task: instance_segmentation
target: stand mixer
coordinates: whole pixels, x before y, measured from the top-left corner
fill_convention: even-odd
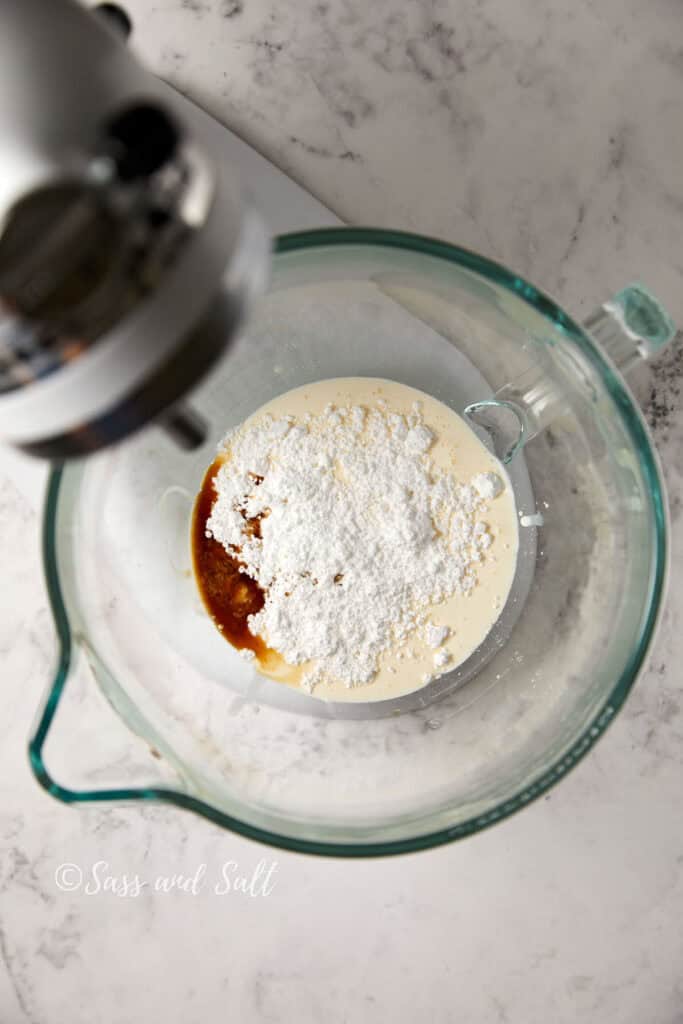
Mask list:
[[[196,811],[227,828],[288,848],[355,857],[417,849],[470,834],[500,820],[546,791],[580,759],[614,718],[644,663],[662,605],[668,550],[666,502],[659,466],[644,422],[620,374],[671,341],[675,328],[658,303],[641,288],[627,287],[582,325],[516,272],[454,245],[399,232],[349,228],[300,232],[278,238],[267,291],[268,234],[222,167],[244,170],[272,233],[331,224],[332,215],[241,142],[138,67],[116,34],[125,23],[108,4],[97,18],[69,0],[0,0],[0,429],[0,440],[56,462],[104,449],[99,455],[52,467],[42,527],[44,567],[59,648],[57,663],[30,742],[31,765],[41,785],[63,802],[163,801]],[[379,706],[357,718],[259,676],[219,635],[200,606],[187,558],[191,504],[222,435],[274,397],[314,381],[351,376],[383,377],[419,389],[473,421],[511,471],[524,533],[514,597],[474,659],[401,708]],[[139,775],[124,761],[125,777],[105,778],[97,763],[106,729],[96,731],[94,756],[77,739],[83,726],[77,684],[91,682],[141,744]],[[152,430],[113,445],[151,421],[161,424],[178,445]],[[183,402],[193,388],[205,422]],[[267,175],[279,177],[265,204]]]
[[[124,12],[110,4],[89,13],[73,1],[1,0],[0,80],[0,438],[27,453],[59,460],[100,449],[156,419],[182,447],[194,448],[206,435],[200,415],[178,403],[226,350],[267,279],[270,243],[264,224],[243,199],[233,177],[224,173],[224,162],[205,134],[201,139],[186,115],[188,105],[138,64],[121,40],[128,27]]]

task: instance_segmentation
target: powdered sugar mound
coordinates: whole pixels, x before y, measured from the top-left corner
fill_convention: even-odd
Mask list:
[[[226,442],[226,460],[214,479],[216,497],[206,530],[231,553],[238,552],[243,571],[256,580],[267,595],[262,610],[249,618],[249,628],[293,665],[314,661],[302,684],[308,690],[332,677],[350,686],[370,683],[377,672],[379,655],[424,625],[426,608],[457,593],[468,593],[476,584],[477,568],[492,540],[485,523],[486,495],[474,480],[465,485],[432,465],[428,452],[435,439],[416,404],[406,418],[381,407],[373,409],[327,407],[321,415],[307,416],[303,422],[267,416],[232,433]],[[442,638],[431,646],[439,646],[449,633],[447,627],[430,627]]]
[[[419,425],[411,428],[406,435],[405,442],[407,449],[411,452],[418,453],[422,453],[427,451],[433,442],[434,436],[430,430],[423,426]]]
[[[425,626],[424,633],[424,637],[426,644],[430,647],[435,649],[441,646],[450,635],[450,630],[448,626],[438,626],[430,622]]]
[[[495,472],[488,472],[486,473],[478,474],[473,478],[472,483],[481,497],[487,500],[493,499],[503,492],[504,486],[502,479]]]

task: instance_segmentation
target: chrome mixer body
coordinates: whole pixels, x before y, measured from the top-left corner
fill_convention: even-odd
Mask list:
[[[182,403],[188,393],[226,351],[267,278],[270,240],[258,217],[244,201],[235,180],[205,142],[194,137],[192,127],[154,76],[139,66],[119,31],[126,22],[110,4],[89,13],[72,0],[0,0],[0,407],[0,439],[30,453],[58,460],[91,452],[120,439],[150,422],[161,422],[177,442],[192,448],[205,436],[201,418]]]

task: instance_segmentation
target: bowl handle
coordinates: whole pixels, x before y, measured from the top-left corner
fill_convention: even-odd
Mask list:
[[[122,701],[129,700],[118,686],[102,688],[94,679],[103,671],[86,641],[76,635],[65,635],[56,620],[60,643],[57,667],[43,705],[39,711],[29,743],[29,756],[33,771],[38,781],[50,794],[66,803],[159,798],[168,788],[186,790],[182,770],[146,721],[135,724],[135,715],[125,717],[133,725],[129,728],[120,717]],[[83,727],[84,719],[88,723],[86,732]]]
[[[492,399],[471,403],[464,411],[466,417],[485,430],[491,439],[497,455],[506,465],[526,443],[550,425],[565,409],[565,397],[557,391],[541,365],[535,365],[514,380],[502,386]],[[655,297],[641,284],[633,284],[620,291],[614,298],[604,303],[585,320],[583,326],[620,373],[627,375],[637,366],[655,355],[675,337],[676,329],[672,320]],[[581,364],[577,362],[572,369],[582,374]],[[584,374],[587,386],[591,387],[588,377]]]
[[[197,813],[216,824],[252,839],[277,839],[256,826],[232,816],[229,811],[216,806],[201,795],[201,788],[180,765],[173,754],[151,730],[149,722],[125,723],[106,701],[119,711],[122,693],[107,689],[107,699],[93,676],[95,670],[100,674],[100,666],[93,663],[84,641],[71,635],[65,615],[61,613],[48,578],[60,646],[55,674],[37,718],[29,743],[29,757],[36,780],[54,797],[67,804],[101,804],[137,801],[167,804]],[[292,849],[308,850],[307,840],[280,840],[280,845]],[[83,731],[83,719],[88,721],[88,734]],[[100,705],[98,719],[93,702]]]
[[[56,665],[42,705],[37,714],[29,742],[30,763],[38,782],[55,797],[67,803],[140,799],[163,799],[192,806],[192,781],[157,732],[135,709],[122,707],[130,700],[80,632],[71,624],[62,591],[52,528],[57,517],[62,470],[57,467],[49,476],[45,501],[42,539],[45,577],[58,643]],[[124,715],[127,725],[119,715],[112,715],[112,707]],[[87,732],[83,727],[84,719],[88,724]]]

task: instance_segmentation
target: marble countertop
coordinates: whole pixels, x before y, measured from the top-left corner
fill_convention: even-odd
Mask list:
[[[71,809],[49,798],[32,779],[26,756],[26,738],[50,669],[55,645],[41,575],[34,471],[10,455],[0,458],[0,549],[2,561],[0,739],[0,1019],[8,1024],[137,1024],[146,1020],[260,1022],[429,1022],[679,1024],[683,1019],[683,814],[680,807],[683,760],[683,588],[680,584],[683,483],[682,343],[681,339],[638,381],[638,392],[657,440],[670,490],[673,536],[671,587],[661,629],[647,668],[621,715],[595,749],[558,787],[515,817],[471,839],[430,852],[360,863],[318,859],[263,848],[177,810],[131,806]],[[409,5],[402,0],[307,0],[285,5],[268,0],[129,0],[136,49],[158,73],[192,96],[349,221],[408,228],[458,241],[512,265],[580,316],[632,279],[648,283],[683,325],[683,137],[679,124],[683,77],[683,9],[668,0],[564,3],[560,0],[427,0]],[[134,892],[134,878],[194,876],[203,863],[211,884],[193,892]],[[223,868],[249,876],[264,861],[256,895],[218,894]],[[129,880],[125,899],[98,888],[106,874]]]

